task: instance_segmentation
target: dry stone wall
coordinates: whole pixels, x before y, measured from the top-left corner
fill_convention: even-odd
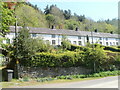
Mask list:
[[[28,67],[20,67],[19,70],[19,74],[18,72],[19,76],[20,78],[21,76],[21,78],[25,76],[28,76],[33,78],[44,77],[52,77],[64,75],[69,75],[84,74],[89,74],[93,71],[92,70],[81,67],[75,67],[63,68],[59,67],[55,68],[48,68],[50,67],[47,68],[33,67],[32,68]]]

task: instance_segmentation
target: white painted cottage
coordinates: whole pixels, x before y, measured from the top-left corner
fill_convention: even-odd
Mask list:
[[[90,43],[94,42],[92,43],[97,43],[107,46],[116,46],[120,45],[120,36],[119,34],[105,33],[98,32],[96,31],[97,32],[81,31],[77,29],[75,30],[56,29],[42,28],[40,28],[26,27],[28,28],[31,35],[31,37],[36,38],[42,37],[45,40],[49,41],[51,45],[61,45],[61,40],[64,35],[69,39],[72,44],[80,45],[85,46],[87,42],[87,35]],[[12,43],[13,39],[15,36],[15,28],[14,26],[10,26],[10,33],[5,36],[9,39],[8,40],[7,43],[8,42]],[[19,31],[21,27],[18,26],[17,29]],[[7,41],[4,41],[5,44],[6,42]]]

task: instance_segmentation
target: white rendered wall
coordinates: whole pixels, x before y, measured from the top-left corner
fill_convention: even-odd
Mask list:
[[[117,41],[120,46],[120,41],[119,43],[120,39],[112,38],[108,38],[108,40],[106,40],[105,36],[104,38],[102,37],[100,41],[100,37],[94,37],[89,37],[89,42],[92,43],[92,38],[93,38],[93,43],[97,43],[96,42],[100,44],[101,41],[103,46],[104,45],[107,46],[106,43],[107,42],[108,42],[108,46],[112,46],[116,46],[116,42],[117,44]],[[55,40],[56,44],[54,45],[61,45],[62,37],[64,36],[60,35],[55,35],[55,39],[54,37],[53,39],[51,34],[37,34],[35,35],[37,36],[32,38],[43,38],[43,40],[49,40],[49,41],[52,46],[52,40]],[[80,45],[78,43],[80,40],[82,42],[82,46],[85,46],[87,44],[87,40],[86,36],[81,36],[81,39],[78,38],[78,36],[66,36],[71,42],[73,45],[74,41],[76,41],[76,45]],[[15,33],[10,33],[6,35],[7,36],[5,37],[10,39],[10,43],[12,43],[15,36]],[[3,43],[6,43],[6,41],[3,41]],[[31,36],[32,37],[32,33]]]

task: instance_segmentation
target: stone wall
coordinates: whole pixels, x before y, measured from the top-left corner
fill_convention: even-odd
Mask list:
[[[33,78],[42,77],[51,77],[63,75],[68,75],[83,74],[88,74],[92,72],[92,70],[83,68],[84,67],[76,67],[62,68],[59,67],[55,68],[47,68],[33,67],[35,68],[31,67],[33,68],[27,67],[20,67],[18,73],[19,77],[23,77],[27,75],[28,76]]]

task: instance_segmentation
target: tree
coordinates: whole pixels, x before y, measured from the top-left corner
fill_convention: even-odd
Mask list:
[[[37,50],[36,41],[34,39],[30,37],[29,30],[25,27],[23,27],[16,38],[15,39],[13,43],[14,47],[13,54],[15,58],[21,61],[21,60],[25,60],[30,58],[31,57],[35,54]]]
[[[46,11],[44,11],[45,15],[50,14],[50,10],[48,4],[44,10]]]
[[[85,15],[78,15],[75,13],[74,12],[74,17],[78,18],[77,19],[77,21],[84,22],[86,18]]]
[[[16,8],[15,13],[17,18],[18,26],[24,26],[25,23],[27,25],[25,26],[34,27],[47,27],[47,21],[45,19],[45,15],[41,13],[39,13],[41,12],[32,7],[24,4],[21,4]]]
[[[36,42],[37,50],[36,52],[48,52],[54,47],[51,46],[49,41],[46,41],[41,38],[37,38],[33,40],[37,41]]]
[[[71,48],[71,44],[69,40],[68,41],[67,37],[63,36],[61,44],[63,49],[66,50]]]
[[[1,48],[3,44],[3,40],[5,40],[5,38],[1,37],[0,38],[0,48]]]
[[[0,17],[1,20],[0,21],[3,21],[1,22],[0,31],[0,35],[5,36],[7,32],[8,34],[9,31],[9,26],[14,24],[15,22],[14,13],[13,15],[14,11],[8,8],[7,3],[3,2],[0,2],[0,10],[1,8]]]
[[[52,5],[51,4],[49,13],[56,17],[60,18],[60,20],[64,20],[64,16],[62,10],[60,10],[56,5]]]
[[[66,29],[74,30],[75,28],[79,26],[79,23],[78,22],[71,19],[67,20],[65,22]]]
[[[85,20],[85,15],[80,15],[79,17],[78,15],[78,19],[81,23],[82,22]]]
[[[46,20],[48,21],[49,27],[49,28],[53,25],[55,24],[55,17],[53,15],[49,14],[47,15],[46,16]]]
[[[66,9],[63,14],[65,18],[66,19],[70,19],[72,15],[71,16],[71,11],[69,10],[67,11]]]
[[[87,49],[85,53],[85,57],[84,62],[86,66],[94,70],[95,71],[99,71],[104,69],[104,65],[106,62],[107,58],[106,54],[103,49],[103,48],[98,45],[99,46],[95,46],[97,47],[90,49],[92,48]]]

